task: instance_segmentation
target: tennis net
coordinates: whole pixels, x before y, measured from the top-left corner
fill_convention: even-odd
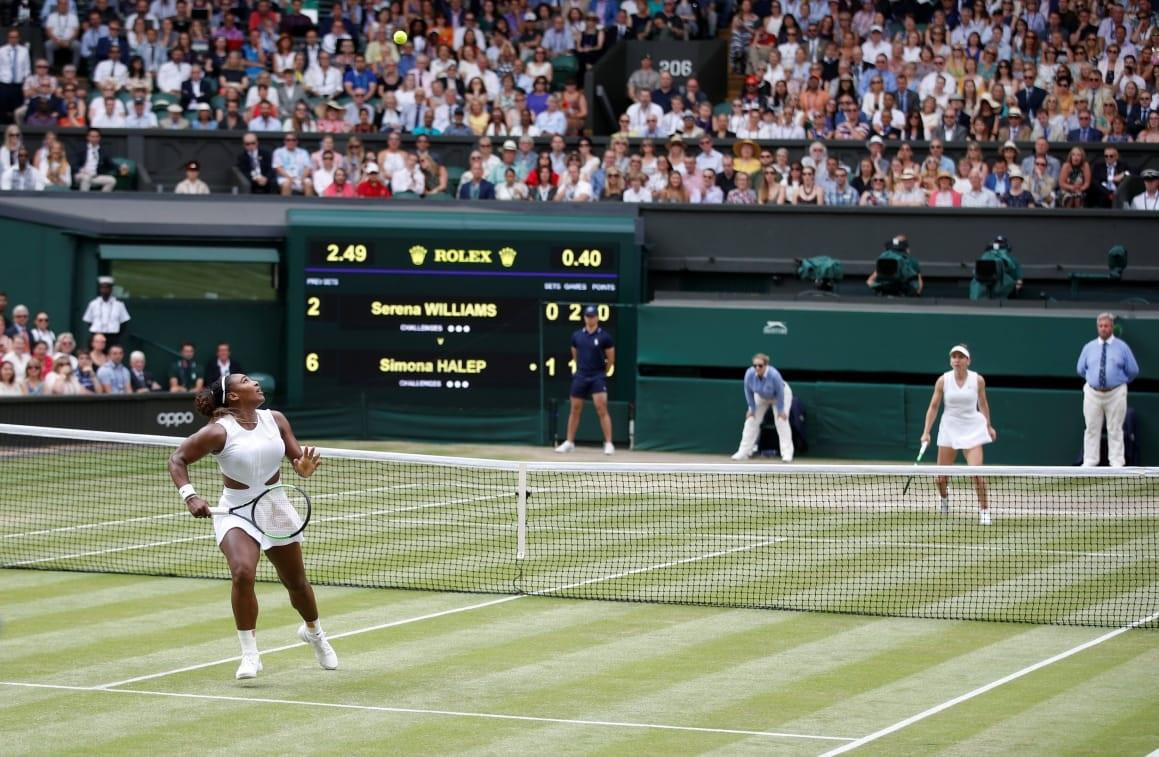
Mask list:
[[[303,484],[315,502],[304,546],[310,578],[317,584],[497,593],[939,618],[1117,626],[1134,622],[1159,610],[1159,469],[953,468],[895,466],[707,465],[524,463],[326,449],[321,469]],[[227,578],[209,521],[190,518],[167,476],[166,461],[179,439],[0,425],[0,567]],[[194,484],[212,503],[221,487],[215,464],[207,459],[190,468]],[[985,473],[993,524],[982,527],[971,473]],[[950,473],[951,511],[942,514],[932,476]],[[263,560],[259,577],[275,581],[271,567]],[[297,481],[287,464],[284,480]]]

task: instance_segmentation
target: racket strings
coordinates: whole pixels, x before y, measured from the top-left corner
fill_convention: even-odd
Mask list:
[[[305,507],[304,499],[300,495],[292,495],[281,489],[274,489],[263,496],[254,504],[252,519],[259,529],[271,536],[292,534],[300,529],[303,519],[298,507]],[[300,500],[297,504],[294,499]]]

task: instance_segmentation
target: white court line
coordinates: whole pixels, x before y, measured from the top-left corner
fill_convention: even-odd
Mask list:
[[[491,606],[519,599],[526,595],[510,595],[488,601],[380,624],[373,626],[331,635],[327,634],[328,638],[333,640],[423,621]],[[240,660],[240,655],[188,666],[180,668],[99,685],[91,688],[98,689],[107,689],[215,666]],[[304,642],[297,642],[264,650],[261,654],[269,654],[304,646]]]
[[[779,538],[755,544],[736,547],[722,551],[621,572],[562,586],[521,594],[505,596],[484,602],[362,628],[327,636],[334,640],[483,608],[518,600],[527,596],[541,596],[608,580],[613,580],[644,572],[663,569],[704,559],[708,559],[777,543]],[[99,685],[92,688],[107,689],[238,661],[240,655],[213,661]],[[300,641],[262,651],[263,655],[305,646],[304,642]]]
[[[1132,629],[1159,619],[1159,611],[1126,625],[1014,672],[997,680],[951,699],[877,731],[824,753],[821,757],[831,757],[853,750],[903,729],[911,725],[1043,668],[1110,640]]]
[[[405,714],[428,715],[571,725],[642,729],[778,738],[786,738],[829,741],[851,741],[851,737],[843,737],[797,733],[704,727],[622,721],[589,720],[494,713],[418,708],[364,705],[298,700],[137,690],[0,681],[0,685],[88,692],[115,693],[129,695],[152,696],[246,703],[283,705]]]

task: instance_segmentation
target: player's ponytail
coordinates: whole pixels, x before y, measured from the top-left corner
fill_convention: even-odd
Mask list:
[[[212,419],[217,415],[227,410],[227,401],[229,374],[207,386],[199,392],[195,398],[195,406],[198,412],[205,417]]]

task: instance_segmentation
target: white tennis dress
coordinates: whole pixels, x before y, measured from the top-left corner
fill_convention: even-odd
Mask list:
[[[965,450],[991,442],[985,418],[978,408],[978,373],[968,370],[964,385],[959,387],[952,370],[945,373],[943,377],[943,411],[938,430],[937,443],[938,447],[948,447],[957,450]]]
[[[224,488],[218,505],[226,507],[235,507],[256,498],[267,488],[266,484],[280,469],[285,446],[271,410],[256,410],[257,426],[253,429],[244,429],[233,415],[225,415],[214,420],[226,430],[226,443],[217,456],[218,465],[223,475],[237,482],[247,484],[247,489]],[[251,523],[236,515],[214,515],[213,521],[217,544],[221,543],[228,531],[234,528],[241,528],[258,543],[263,551],[269,548],[302,541],[302,533],[287,539],[273,539],[263,534]]]

